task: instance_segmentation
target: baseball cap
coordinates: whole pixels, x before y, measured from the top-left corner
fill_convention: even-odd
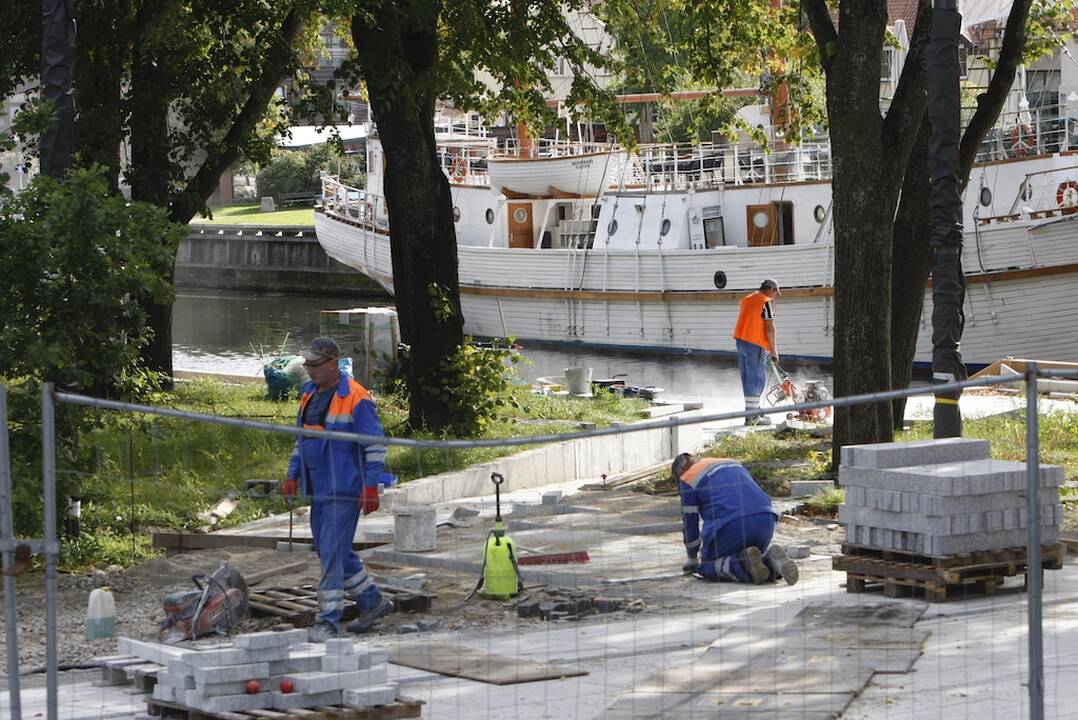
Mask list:
[[[308,362],[318,362],[337,358],[341,354],[337,344],[332,338],[322,336],[314,338],[309,344],[307,348],[298,353]]]
[[[780,296],[781,292],[778,283],[774,279],[768,278],[762,281],[761,285],[761,289],[773,289],[777,291]]]

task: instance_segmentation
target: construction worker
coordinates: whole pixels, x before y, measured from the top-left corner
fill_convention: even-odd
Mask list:
[[[687,574],[695,574],[705,579],[759,584],[781,578],[791,585],[797,582],[799,575],[798,567],[781,546],[771,544],[777,516],[772,509],[770,497],[762,491],[742,464],[727,458],[704,458],[697,461],[687,452],[676,457],[671,471],[678,484],[682,507],[683,536],[688,558],[682,569]]]
[[[768,355],[774,364],[780,359],[776,349],[773,300],[781,294],[777,282],[770,278],[762,281],[759,289],[744,297],[740,302],[739,314],[733,334],[736,344],[737,356],[746,412],[759,409],[760,397],[766,387],[766,359]],[[770,425],[768,416],[746,417],[745,425]]]
[[[323,570],[318,592],[319,612],[309,635],[311,642],[320,642],[339,634],[345,593],[352,597],[359,611],[359,616],[346,627],[351,632],[367,632],[376,620],[392,611],[392,604],[380,593],[352,548],[360,512],[370,514],[380,507],[378,484],[389,485],[396,479],[383,470],[387,447],[381,444],[360,445],[352,442],[313,437],[298,437],[290,460],[282,494],[292,502],[302,481],[302,491],[312,499],[310,521],[314,544]],[[311,381],[304,386],[296,423],[304,428],[383,436],[383,430],[371,395],[364,387],[338,368],[339,348],[331,338],[317,337],[301,354]]]

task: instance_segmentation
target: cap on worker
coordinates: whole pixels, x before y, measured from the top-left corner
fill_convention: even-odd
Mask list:
[[[322,336],[314,338],[309,344],[307,348],[299,352],[306,362],[315,363],[338,358],[340,354],[339,346],[332,338]]]
[[[776,291],[778,295],[782,295],[778,283],[774,279],[768,278],[762,281],[760,288],[760,290],[772,289]]]

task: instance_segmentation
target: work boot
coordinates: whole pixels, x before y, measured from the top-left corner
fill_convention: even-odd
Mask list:
[[[760,549],[756,547],[749,547],[738,553],[737,559],[741,565],[748,574],[753,584],[761,584],[767,581],[770,576],[770,570],[765,563]]]
[[[346,626],[349,632],[359,634],[368,632],[379,618],[385,615],[392,613],[394,609],[392,602],[384,597],[380,597],[379,603],[372,608],[360,612],[358,616]]]
[[[770,565],[771,569],[789,585],[793,585],[799,580],[799,570],[795,561],[788,556],[785,550],[782,546],[776,544],[770,547],[765,557],[765,561]]]
[[[308,642],[313,643],[324,643],[327,639],[331,639],[338,636],[338,631],[331,623],[319,621],[315,623],[312,627],[308,629]]]

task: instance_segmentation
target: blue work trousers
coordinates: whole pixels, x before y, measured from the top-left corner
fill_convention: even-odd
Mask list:
[[[772,512],[754,514],[735,519],[727,523],[702,543],[698,573],[709,580],[724,580],[744,583],[751,582],[750,576],[737,557],[738,553],[749,547],[758,547],[765,555],[765,562],[771,570],[771,564],[766,554],[771,542],[776,520]],[[771,573],[773,579],[775,574],[772,568]]]
[[[758,407],[759,399],[766,386],[766,359],[769,353],[764,347],[736,338],[737,357],[743,393],[747,402],[747,406]]]
[[[322,568],[322,576],[318,591],[319,611],[317,618],[318,622],[327,622],[339,630],[341,622],[345,593],[352,598],[360,611],[375,607],[380,601],[381,595],[366,571],[361,561],[351,548],[359,518],[360,508],[357,497],[325,500],[316,499],[312,502],[310,519],[315,548]]]

